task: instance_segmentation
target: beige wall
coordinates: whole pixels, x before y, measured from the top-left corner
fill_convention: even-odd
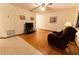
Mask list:
[[[6,31],[11,30],[15,30],[16,35],[17,34],[20,34],[24,32],[24,26],[25,22],[31,22],[35,23],[35,21],[30,21],[30,17],[33,17],[31,16],[35,17],[35,14],[26,10],[18,8],[9,4],[0,4],[0,16],[1,14],[0,19],[0,37],[7,37],[7,35]],[[21,15],[25,15],[26,19],[27,20],[20,20],[19,16]]]
[[[74,27],[77,19],[77,17],[78,11],[77,13],[77,8],[69,8],[71,9],[67,9],[59,11],[54,12],[47,14],[39,15],[38,13],[36,17],[37,19],[36,23],[37,21],[37,28],[42,29],[50,30],[54,30],[59,31],[63,29],[64,27],[65,22],[69,21],[70,22],[73,24]],[[51,16],[56,16],[57,18],[57,22],[55,23],[50,23],[50,17],[53,17]]]

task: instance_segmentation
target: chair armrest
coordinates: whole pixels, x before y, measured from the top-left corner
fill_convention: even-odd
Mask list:
[[[61,35],[63,31],[57,32],[58,31],[53,31],[52,33],[58,36],[60,36]]]

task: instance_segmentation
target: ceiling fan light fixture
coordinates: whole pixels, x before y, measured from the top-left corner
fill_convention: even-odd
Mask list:
[[[35,3],[35,5],[39,5],[31,10],[29,11],[33,11],[36,10],[36,9],[40,11],[45,11],[52,10],[52,8],[48,6],[52,6],[52,3]],[[39,9],[40,9],[41,10],[39,10]]]
[[[45,11],[47,9],[45,7],[41,7],[41,11]]]

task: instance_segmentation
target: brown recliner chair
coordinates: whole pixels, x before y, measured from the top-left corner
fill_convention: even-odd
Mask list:
[[[49,34],[48,35],[48,43],[52,46],[54,46],[61,49],[65,49],[66,48],[68,43],[70,42],[68,41],[72,41],[75,40],[75,37],[77,30],[72,27],[68,27],[63,30],[64,31],[58,32],[54,31],[53,33]]]

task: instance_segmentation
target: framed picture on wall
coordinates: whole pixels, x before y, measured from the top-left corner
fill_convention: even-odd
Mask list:
[[[33,21],[34,21],[34,17],[30,17],[30,20]]]
[[[56,16],[54,17],[50,17],[50,23],[54,23],[57,22],[57,17]]]
[[[24,15],[20,15],[20,19],[23,20],[25,20],[25,16]]]

